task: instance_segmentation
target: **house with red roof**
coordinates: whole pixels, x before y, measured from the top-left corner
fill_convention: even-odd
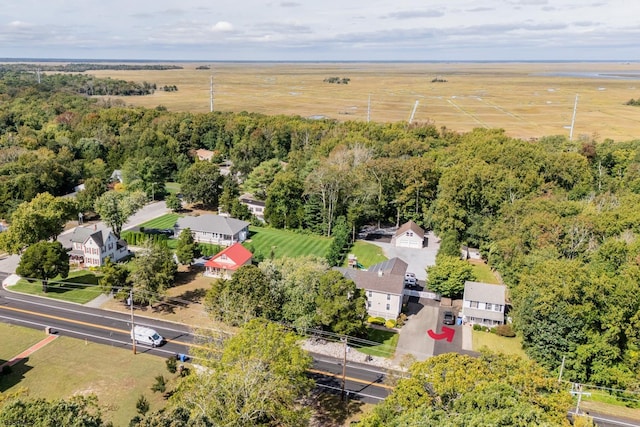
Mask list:
[[[229,279],[236,270],[242,266],[251,264],[252,260],[252,253],[239,243],[235,243],[218,253],[204,264],[205,268],[204,276]]]

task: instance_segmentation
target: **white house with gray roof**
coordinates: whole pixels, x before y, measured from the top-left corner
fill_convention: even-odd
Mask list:
[[[89,226],[83,227],[79,226],[74,229],[70,239],[71,247],[69,253],[71,262],[83,264],[87,267],[95,267],[102,266],[107,258],[110,258],[112,262],[117,262],[126,257],[130,254],[125,241],[117,238],[110,228],[106,228],[98,229],[94,226]]]
[[[235,243],[245,241],[249,235],[249,223],[238,219],[211,214],[207,214],[196,216],[188,216],[179,218],[174,226],[174,234],[177,238],[184,229],[189,228],[196,242],[213,244],[225,246],[229,246]]]
[[[479,282],[466,281],[464,289],[462,315],[464,323],[479,324],[489,327],[504,324],[505,320],[506,292],[506,286]]]
[[[382,317],[385,319],[397,319],[401,311],[403,300],[404,278],[407,268],[407,263],[398,258],[391,259],[374,265],[367,270],[360,270],[352,268],[335,268],[339,271],[348,279],[352,280],[357,287],[364,290],[367,300],[367,310],[369,315],[375,317]]]

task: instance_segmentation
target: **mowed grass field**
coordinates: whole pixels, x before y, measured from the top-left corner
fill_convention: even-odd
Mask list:
[[[254,253],[260,254],[266,258],[270,258],[273,250],[273,258],[290,257],[298,257],[308,255],[313,255],[324,258],[333,239],[314,235],[301,234],[290,231],[251,226],[250,229],[250,240],[245,243],[254,249]]]
[[[164,358],[158,357],[143,353],[133,355],[131,350],[119,344],[113,346],[97,344],[67,337],[60,337],[32,354],[27,359],[14,365],[9,376],[0,376],[0,393],[10,392],[25,388],[28,397],[51,399],[68,398],[76,394],[93,394],[97,395],[104,419],[113,422],[114,426],[126,426],[136,414],[135,402],[142,394],[148,399],[152,411],[160,409],[165,403],[161,395],[150,390],[156,376],[163,375],[168,379],[176,377],[166,370]],[[21,327],[0,324],[0,339],[3,344],[0,358],[10,358],[44,338],[45,333]],[[5,346],[15,354],[6,356]],[[171,382],[166,389],[170,389],[175,386]]]
[[[255,112],[272,115],[322,116],[342,121],[349,120],[366,121],[369,110],[371,121],[394,122],[408,121],[415,103],[419,103],[414,118],[416,122],[432,122],[439,128],[443,126],[453,131],[469,131],[477,127],[505,129],[508,135],[525,139],[554,135],[568,135],[572,119],[575,96],[579,96],[573,139],[583,137],[624,141],[637,138],[640,133],[640,108],[623,105],[627,100],[640,98],[640,63],[317,63],[225,63],[210,63],[210,70],[196,70],[202,63],[184,63],[182,70],[154,71],[133,71],[99,70],[87,72],[91,75],[157,83],[158,87],[176,84],[178,92],[156,91],[153,95],[121,98],[128,104],[153,108],[161,104],[172,111],[209,112],[210,77],[214,81],[214,110],[226,112]],[[329,77],[350,78],[349,84],[332,84],[322,81]],[[433,78],[447,82],[432,82]]]
[[[16,284],[9,287],[12,291],[35,295],[72,302],[80,304],[84,304],[101,295],[102,292],[98,286],[98,278],[93,272],[85,270],[79,270],[75,271],[70,271],[68,277],[64,279],[57,277],[49,281],[46,295],[42,290],[42,283],[38,280],[30,282],[24,279],[19,280]]]

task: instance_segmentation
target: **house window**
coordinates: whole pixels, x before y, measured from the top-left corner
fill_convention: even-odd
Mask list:
[[[368,297],[371,298],[372,296],[372,292],[370,289],[368,292]]]
[[[389,294],[387,294],[387,300],[389,301],[391,299],[391,295]]]
[[[492,310],[492,304],[490,303],[486,303],[486,310]]]
[[[494,310],[500,312],[502,311],[502,305],[496,304],[494,306]]]
[[[371,301],[367,301],[367,308],[371,308]]]
[[[407,237],[413,237],[413,232],[411,231],[407,231],[406,234]]]
[[[390,310],[390,304],[386,304],[386,310]]]
[[[476,301],[471,301],[470,303],[470,307],[473,308],[478,308],[478,302]]]

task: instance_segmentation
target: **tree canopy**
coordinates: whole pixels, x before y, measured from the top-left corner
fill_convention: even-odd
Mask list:
[[[22,255],[19,263],[16,269],[17,274],[28,279],[41,279],[43,292],[47,293],[49,280],[59,275],[63,278],[67,278],[69,271],[69,256],[60,242],[54,242],[40,241],[28,247]]]
[[[466,426],[481,426],[490,425],[513,426],[544,425],[569,426],[567,412],[572,402],[569,392],[543,369],[534,363],[517,357],[494,354],[484,354],[478,358],[452,353],[448,353],[415,363],[409,369],[410,376],[399,381],[391,395],[376,407],[361,423],[362,427],[419,425]]]
[[[195,352],[204,368],[191,370],[189,375],[181,380],[169,403],[169,410],[183,414],[179,419],[200,420],[206,425],[263,426],[285,425],[294,426],[308,425],[310,412],[301,403],[311,390],[313,382],[307,375],[307,370],[311,367],[312,359],[297,343],[298,338],[275,323],[256,319],[247,323],[238,334],[228,338],[206,337]]]

